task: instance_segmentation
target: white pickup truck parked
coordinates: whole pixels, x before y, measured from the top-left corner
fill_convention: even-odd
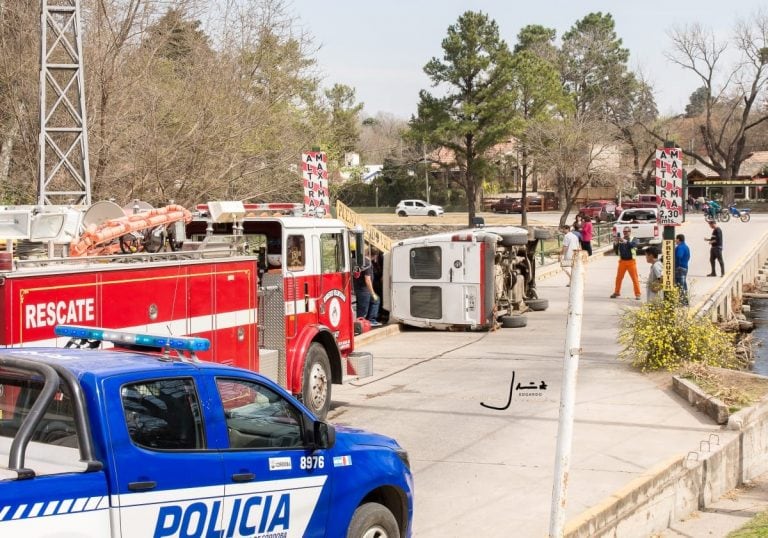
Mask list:
[[[628,226],[631,230],[631,236],[637,240],[638,246],[645,246],[660,241],[660,226],[658,220],[658,208],[630,208],[623,211],[613,225],[612,230],[612,235],[614,239],[614,254],[618,251],[617,239],[621,238],[623,229]]]

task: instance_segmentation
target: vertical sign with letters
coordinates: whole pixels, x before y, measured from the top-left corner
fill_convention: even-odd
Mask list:
[[[305,216],[314,217],[324,217],[330,215],[330,207],[328,183],[327,157],[325,152],[309,152],[302,154],[302,163],[301,163],[304,194],[304,212]]]
[[[683,214],[683,203],[682,154],[680,148],[660,148],[656,150],[655,167],[655,178],[656,192],[659,202],[659,224],[663,226],[676,226],[682,224]]]

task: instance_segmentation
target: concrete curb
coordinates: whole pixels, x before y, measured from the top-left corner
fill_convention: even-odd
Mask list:
[[[619,532],[620,527],[628,523],[635,514],[647,503],[653,503],[655,496],[663,494],[668,485],[676,483],[679,479],[679,474],[685,460],[685,454],[679,454],[659,464],[644,472],[626,485],[616,491],[600,503],[583,512],[568,522],[564,531],[564,536],[568,538],[594,537],[603,535],[610,536],[622,536]]]
[[[367,332],[354,337],[355,348],[361,347],[390,336],[400,333],[402,330],[401,324],[397,323],[392,323],[380,327],[374,328]]]
[[[674,391],[684,397],[691,405],[696,407],[700,411],[704,412],[719,424],[724,424],[729,421],[729,408],[720,400],[710,395],[693,382],[676,375],[675,374],[672,378]]]

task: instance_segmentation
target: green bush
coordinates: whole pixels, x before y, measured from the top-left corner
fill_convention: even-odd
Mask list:
[[[660,297],[637,308],[629,309],[623,312],[620,319],[619,342],[622,347],[618,358],[630,361],[632,365],[644,371],[664,369],[671,370],[686,362],[692,362],[721,367],[735,367],[738,363],[731,336],[723,331],[709,319],[693,316],[688,308],[679,304],[677,290],[666,292],[667,299]]]

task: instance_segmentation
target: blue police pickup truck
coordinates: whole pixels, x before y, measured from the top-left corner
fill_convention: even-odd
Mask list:
[[[204,350],[209,342],[199,338],[170,338],[81,327],[59,326],[56,334],[70,338],[68,348],[19,348],[0,350],[0,537],[76,537],[279,538],[313,536],[365,538],[410,536],[413,511],[413,483],[406,452],[393,439],[359,430],[333,426],[316,419],[304,406],[272,382],[253,372],[194,360],[194,350]],[[137,351],[142,345],[165,351],[152,353]],[[96,348],[109,340],[116,346],[109,349]]]

